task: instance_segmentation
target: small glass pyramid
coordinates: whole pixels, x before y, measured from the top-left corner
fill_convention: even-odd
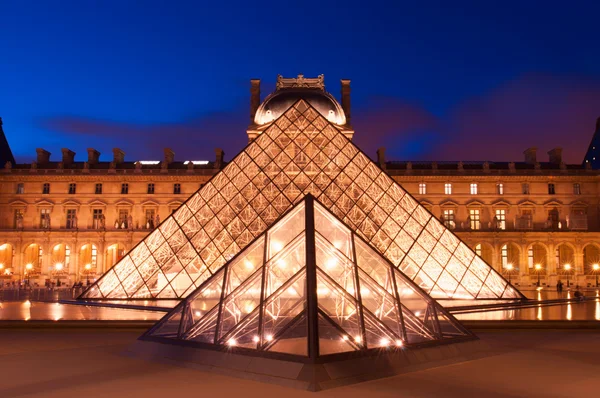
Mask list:
[[[79,297],[83,299],[163,299],[184,298],[220,269],[228,261],[264,232],[271,224],[307,194],[312,194],[334,214],[432,297],[443,299],[516,299],[524,297],[464,243],[443,225],[364,154],[334,125],[303,99],[299,99],[204,186],[195,193],[170,216]]]
[[[468,340],[475,337],[392,264],[308,194],[286,214],[205,282],[143,336],[141,340],[184,341],[202,347],[217,346],[314,358],[327,355],[436,342],[454,339]]]

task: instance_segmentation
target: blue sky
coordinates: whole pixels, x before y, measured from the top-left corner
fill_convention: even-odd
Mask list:
[[[49,150],[57,160],[62,146],[74,150],[81,161],[86,158],[86,148],[93,147],[103,153],[101,159],[110,160],[112,147],[122,147],[128,160],[162,159],[162,147],[172,146],[178,159],[213,159],[215,146],[224,148],[228,159],[246,144],[245,130],[248,124],[249,78],[262,78],[264,95],[273,89],[277,73],[286,76],[324,74],[327,89],[338,97],[340,77],[352,79],[353,120],[357,143],[372,155],[378,146],[385,146],[389,158],[401,160],[521,160],[524,148],[538,146],[543,161],[547,150],[560,145],[568,162],[580,162],[593,132],[596,119],[600,114],[600,56],[598,45],[599,2],[575,1],[555,6],[542,1],[498,2],[465,1],[381,2],[280,2],[117,1],[41,1],[3,2],[0,29],[0,113],[9,142],[18,161],[31,161],[38,146]]]

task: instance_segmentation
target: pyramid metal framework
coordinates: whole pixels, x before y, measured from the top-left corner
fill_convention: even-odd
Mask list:
[[[456,339],[460,341],[475,339],[473,335],[393,265],[322,206],[310,194],[193,292],[140,339],[163,342],[186,342],[198,347],[217,349],[229,348],[258,351],[268,355],[273,353],[292,355],[288,359],[318,358],[350,352],[363,352],[375,349],[406,347]]]
[[[379,168],[338,129],[303,99],[299,99],[206,184],[79,297],[83,299],[160,299],[185,298],[265,230],[279,217],[307,194],[311,194],[433,298],[488,299],[519,299],[524,297],[421,205],[397,183]]]

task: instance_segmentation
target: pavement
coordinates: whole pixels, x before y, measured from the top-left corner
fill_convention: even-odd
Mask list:
[[[600,395],[600,330],[501,330],[477,331],[478,336],[491,347],[489,353],[480,359],[454,364],[314,393],[204,372],[162,363],[151,362],[123,355],[124,350],[142,333],[140,329],[103,330],[62,328],[18,329],[0,329],[0,398],[19,397],[185,397],[260,397],[283,396],[287,398],[302,397],[481,397],[591,397]]]

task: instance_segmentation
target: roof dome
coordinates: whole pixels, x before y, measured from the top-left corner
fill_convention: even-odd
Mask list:
[[[300,99],[304,99],[328,120],[333,123],[339,125],[346,125],[346,118],[344,112],[341,106],[331,94],[325,91],[323,86],[318,87],[312,86],[299,86],[285,87],[286,81],[282,83],[278,83],[278,88],[274,93],[270,94],[258,108],[255,114],[254,121],[257,125],[263,125],[271,122],[279,117],[296,102]],[[297,81],[297,79],[292,80]]]

